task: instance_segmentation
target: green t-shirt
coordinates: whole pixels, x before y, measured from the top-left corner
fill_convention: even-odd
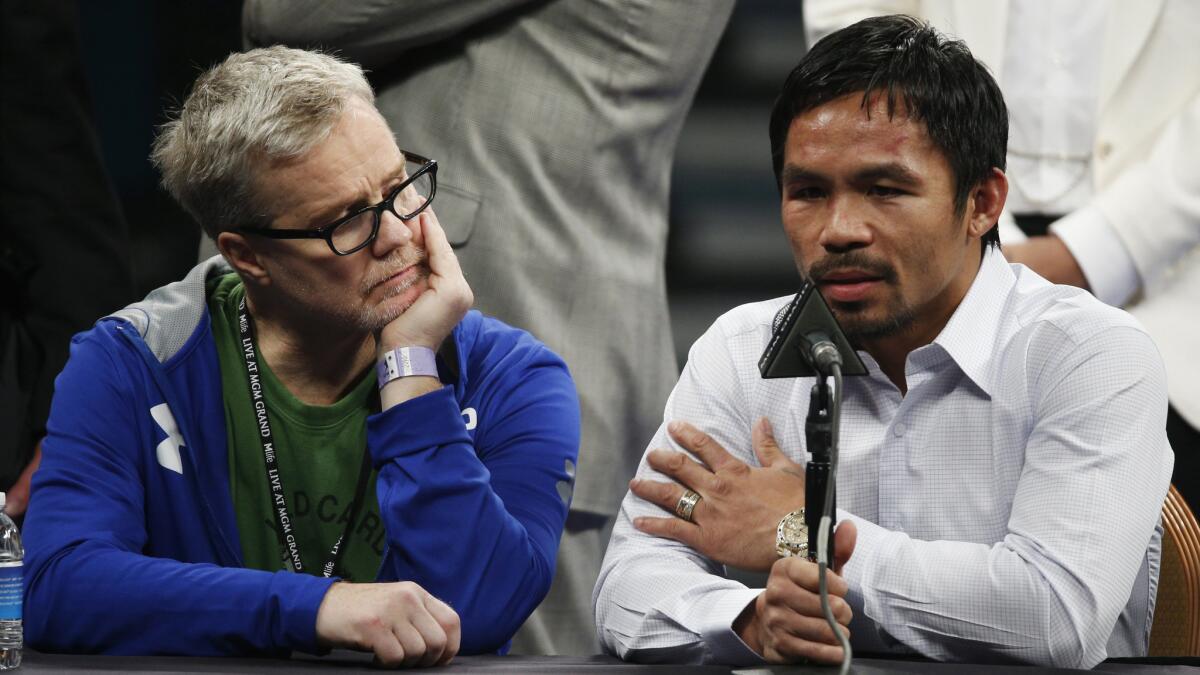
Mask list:
[[[300,401],[279,382],[259,352],[258,364],[273,437],[279,472],[305,572],[320,576],[332,546],[345,529],[366,450],[366,424],[376,380],[373,368],[344,398],[329,406],[311,406]],[[279,536],[258,424],[253,408],[238,324],[238,305],[245,293],[238,275],[231,273],[209,283],[208,298],[221,373],[229,452],[230,483],[245,567],[271,571],[289,568],[288,557]],[[335,574],[349,580],[362,582],[375,580],[382,558],[385,536],[376,495],[376,472],[372,468],[357,522],[346,539],[342,561]]]

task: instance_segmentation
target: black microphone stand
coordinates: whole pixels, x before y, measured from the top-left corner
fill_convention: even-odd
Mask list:
[[[835,634],[843,650],[843,657],[839,671],[840,675],[849,673],[852,657],[852,651],[847,635],[838,626],[830,607],[826,574],[834,569],[834,552],[833,545],[836,508],[835,500],[842,390],[842,371],[840,362],[816,358],[814,349],[814,360],[818,376],[811,393],[809,411],[806,421],[806,443],[811,456],[806,468],[805,521],[808,528],[809,560],[817,563],[822,612],[830,628]],[[830,375],[835,380],[832,393],[828,382]]]
[[[812,389],[809,408],[805,426],[806,444],[811,457],[806,465],[805,484],[805,520],[808,530],[808,559],[817,562],[819,527],[828,495],[831,513],[836,509],[834,487],[830,482],[832,466],[833,421],[831,417],[831,392],[825,375],[819,374]],[[832,557],[833,545],[833,528],[828,529],[825,549]]]

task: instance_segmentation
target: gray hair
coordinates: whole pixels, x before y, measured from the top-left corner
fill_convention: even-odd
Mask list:
[[[225,61],[200,75],[175,118],[164,124],[155,140],[150,158],[162,174],[162,184],[213,240],[223,230],[242,225],[265,226],[272,219],[256,190],[255,175],[266,163],[300,157],[329,135],[352,96],[372,104],[375,98],[361,67],[319,52],[273,46],[230,55]]]

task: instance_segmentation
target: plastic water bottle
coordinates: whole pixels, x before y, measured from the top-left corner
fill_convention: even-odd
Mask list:
[[[22,611],[23,599],[23,548],[18,528],[11,518],[3,512],[6,501],[4,492],[0,492],[0,670],[10,670],[20,666],[22,657],[23,637]]]

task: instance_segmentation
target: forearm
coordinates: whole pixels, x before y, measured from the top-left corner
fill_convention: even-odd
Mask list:
[[[150,557],[117,548],[97,539],[74,544],[44,556],[36,552],[28,562],[25,601],[25,636],[31,646],[44,651],[125,654],[224,655],[297,650],[316,653],[315,619],[319,604],[332,580],[286,572],[274,573]]]
[[[593,598],[598,631],[604,650],[629,660],[650,662],[673,661],[739,664],[761,663],[762,659],[742,642],[733,629],[734,621],[761,591],[727,578],[723,566],[679,542],[638,531],[631,523],[638,517],[660,518],[672,514],[632,493],[625,494]],[[731,339],[744,334],[737,316],[728,315],[717,321],[691,348],[687,364],[666,405],[663,424],[649,443],[647,452],[660,448],[685,451],[667,432],[667,422],[684,421],[694,423],[734,457],[746,462],[755,461],[749,437],[752,424],[735,364],[729,353]],[[647,457],[642,458],[636,477],[653,481],[672,480],[650,467]]]
[[[657,508],[629,493],[622,505],[596,587],[593,600],[601,644],[607,652],[630,661],[745,664],[761,663],[759,656],[742,642],[733,629],[734,621],[761,591],[724,577],[723,567],[675,541],[650,536],[633,528],[632,519],[639,516],[661,514]]]
[[[919,501],[883,517],[922,532],[919,538],[858,519],[858,545],[844,572],[853,593],[861,594],[865,614],[894,639],[933,658],[958,660],[1005,659],[1068,667],[1091,667],[1103,659],[1123,608],[1138,612],[1131,640],[1145,639],[1139,624],[1149,620],[1148,552],[1159,518],[1173,463],[1165,436],[1165,373],[1152,341],[1127,317],[1113,312],[1124,324],[1078,335],[1050,323],[1038,324],[1025,362],[1013,365],[1033,394],[1029,406],[1032,424],[1019,455],[1005,458],[1021,470],[1012,492],[995,484],[1006,508],[992,533],[961,536],[927,524],[954,514],[924,513]],[[961,495],[966,503],[979,497]]]
[[[860,628],[855,634],[854,643],[886,644],[892,639],[932,659],[947,661],[1018,661],[1054,667],[1089,668],[1105,658],[1105,646],[1131,590],[1122,573],[1055,557],[1059,544],[1040,543],[1013,533],[995,544],[948,541],[921,541],[844,513],[840,517],[854,520],[859,532],[856,552],[844,570],[852,594],[857,595],[872,636]],[[1124,566],[1114,560],[1112,567]]]
[[[932,659],[958,661],[1001,659],[1076,667],[1085,661],[1084,647],[1079,640],[1074,614],[1065,599],[1085,596],[1088,590],[1061,578],[1062,574],[1044,577],[1049,561],[1030,562],[1009,541],[990,545],[965,542],[917,541],[900,532],[889,531],[862,519],[850,517],[858,527],[859,539],[855,554],[843,571],[853,593],[861,595],[865,615],[885,634]]]
[[[246,41],[251,47],[281,43],[296,46],[319,47],[335,50],[365,67],[377,69],[397,61],[406,51],[446,39],[499,15],[529,4],[532,0],[486,0],[471,2],[459,0],[424,0],[417,2],[330,2],[323,0],[280,1],[276,0],[249,0],[243,7],[243,25]]]
[[[1093,203],[1103,214],[1129,252],[1143,285],[1151,285],[1200,245],[1200,165],[1193,150],[1200,142],[1200,95],[1192,99],[1167,125],[1146,158],[1132,163],[1126,170],[1096,195]]]
[[[1080,286],[1088,289],[1101,301],[1114,306],[1121,306],[1137,291],[1141,284],[1140,278],[1133,260],[1124,244],[1098,208],[1090,205],[1073,212],[1055,222],[1050,229],[1065,248],[1063,252],[1067,264],[1074,264],[1085,279]],[[1054,282],[1054,277],[1046,276]]]
[[[407,401],[370,422],[370,443],[378,466],[381,509],[388,535],[388,550],[383,573],[397,580],[411,580],[452,606],[462,619],[462,653],[492,652],[502,647],[547,593],[552,578],[558,541],[566,515],[566,506],[554,486],[571,478],[564,471],[564,460],[531,438],[520,449],[526,453],[512,464],[484,465],[463,422],[457,402],[448,388]],[[512,481],[509,473],[520,474],[520,485],[504,490]]]

